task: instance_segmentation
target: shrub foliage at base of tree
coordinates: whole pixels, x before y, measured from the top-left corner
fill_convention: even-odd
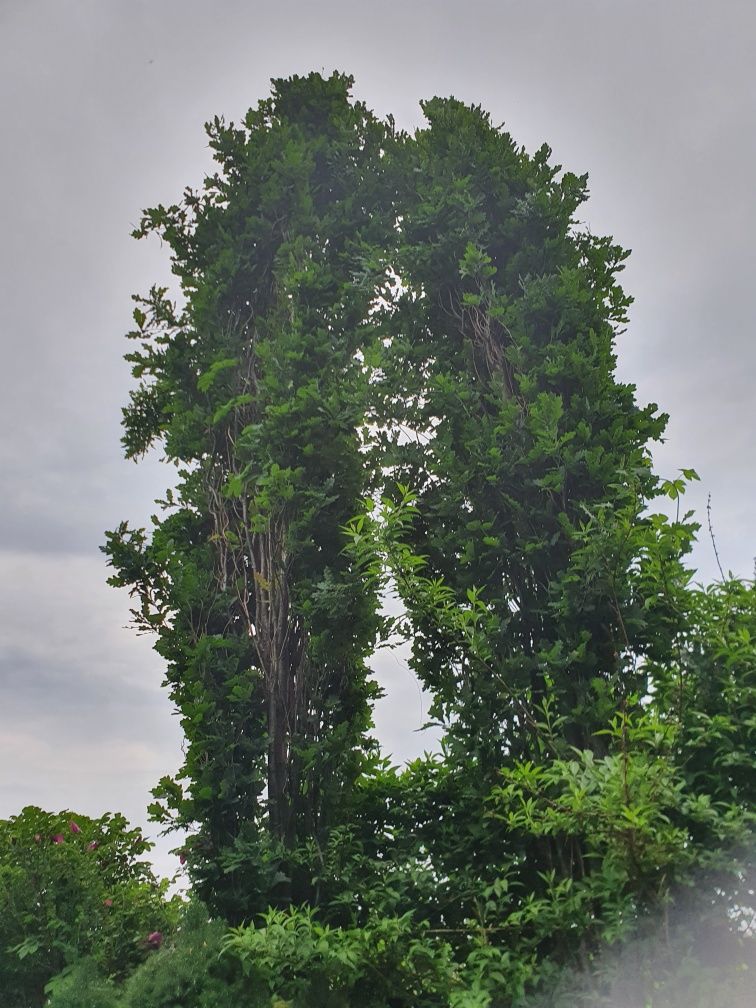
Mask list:
[[[161,942],[174,925],[179,903],[166,897],[168,882],[157,882],[147,858],[151,846],[137,829],[131,829],[122,815],[107,814],[97,819],[65,811],[53,815],[31,806],[9,820],[0,821],[0,975],[4,1004],[11,1008],[30,1008],[43,1002],[46,983],[84,958],[90,962],[92,976],[123,979]]]

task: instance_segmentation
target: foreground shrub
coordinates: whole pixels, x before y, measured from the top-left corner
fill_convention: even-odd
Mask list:
[[[244,973],[238,960],[223,953],[223,943],[227,930],[223,921],[210,921],[207,909],[200,903],[189,904],[174,938],[139,967],[125,984],[116,1008],[240,1008],[270,1008],[270,998],[266,988],[253,973]]]
[[[241,927],[233,930],[225,943],[227,954],[239,960],[244,971],[266,987],[273,999],[293,1008],[348,1008],[353,1005],[368,1008],[438,1008],[449,1004],[449,990],[454,978],[449,946],[423,933],[409,913],[399,917],[374,919],[362,928],[332,928],[319,922],[309,907],[284,911],[269,910],[261,927]]]
[[[99,965],[93,958],[85,958],[73,963],[49,982],[46,987],[48,998],[45,1008],[117,1008],[120,1004],[117,988],[113,981],[103,976]]]
[[[92,956],[101,974],[121,979],[151,952],[148,936],[170,932],[175,915],[175,905],[165,898],[166,883],[157,881],[148,862],[142,858],[151,848],[136,829],[130,829],[123,815],[109,814],[93,819],[66,811],[54,814],[29,806],[18,815],[0,822],[0,972],[4,1008],[33,1008],[44,1003],[44,987],[51,978],[80,959]]]

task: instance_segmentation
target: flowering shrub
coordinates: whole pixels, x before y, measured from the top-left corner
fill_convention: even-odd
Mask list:
[[[18,815],[0,822],[0,974],[5,1008],[31,1008],[44,1003],[44,989],[49,980],[80,957],[91,955],[105,975],[122,976],[160,945],[163,932],[169,929],[175,914],[173,905],[165,899],[165,883],[157,882],[148,863],[140,858],[151,848],[137,830],[130,830],[124,816],[109,813],[97,819],[65,812],[54,814],[29,806]]]

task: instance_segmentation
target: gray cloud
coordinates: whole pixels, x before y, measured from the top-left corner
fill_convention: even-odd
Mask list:
[[[0,613],[0,696],[0,765],[5,769],[0,798],[0,817],[12,814],[28,803],[54,810],[66,808],[92,815],[122,810],[133,823],[144,824],[149,791],[163,774],[175,772],[180,762],[180,730],[165,691],[160,688],[162,668],[146,637],[138,637],[126,625],[129,618],[127,593],[108,589],[104,583],[106,572],[103,557],[54,553],[3,552],[0,556]],[[164,872],[175,871],[175,860],[166,853],[174,842],[162,840],[155,857]]]

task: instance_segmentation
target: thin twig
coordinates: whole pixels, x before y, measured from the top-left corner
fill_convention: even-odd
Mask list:
[[[711,494],[709,492],[707,500],[707,517],[709,533],[718,568],[723,582],[726,580],[720,560],[713,530],[711,518]]]

